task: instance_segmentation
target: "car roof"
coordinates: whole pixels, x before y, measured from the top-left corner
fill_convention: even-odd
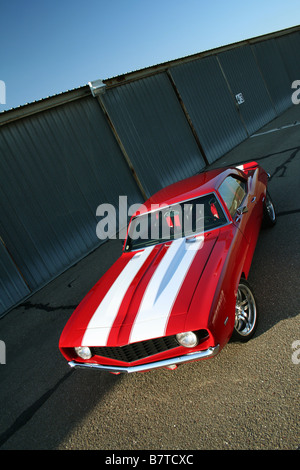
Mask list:
[[[148,212],[153,209],[153,205],[159,206],[164,205],[169,205],[191,199],[216,191],[224,179],[231,174],[233,174],[246,177],[243,172],[234,167],[221,168],[204,171],[191,177],[181,180],[166,187],[160,190],[143,203],[141,207],[137,212],[140,214]]]

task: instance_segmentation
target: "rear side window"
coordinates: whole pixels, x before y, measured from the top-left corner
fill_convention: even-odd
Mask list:
[[[236,178],[232,176],[228,176],[224,181],[219,188],[219,192],[227,207],[232,217],[236,212],[236,211],[241,204],[246,194],[246,183],[243,181]]]

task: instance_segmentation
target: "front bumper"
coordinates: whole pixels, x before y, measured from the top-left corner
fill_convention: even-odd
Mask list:
[[[92,369],[101,370],[114,373],[125,373],[142,372],[151,370],[159,368],[169,368],[174,365],[184,364],[183,363],[211,358],[217,355],[219,351],[219,345],[209,348],[205,350],[192,353],[181,356],[168,359],[151,363],[133,366],[128,366],[124,367],[120,366],[111,366],[89,363],[81,363],[73,361],[69,362],[70,367],[75,368],[85,368]]]

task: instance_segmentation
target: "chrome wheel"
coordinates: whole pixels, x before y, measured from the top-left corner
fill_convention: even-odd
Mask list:
[[[266,196],[265,203],[264,201],[263,218],[263,226],[266,227],[272,227],[275,225],[276,221],[276,214],[275,210],[274,205],[268,192],[267,190]]]
[[[274,206],[270,197],[268,193],[267,192],[266,201],[266,209],[268,214],[271,221],[274,222],[276,217],[275,215],[275,211]]]
[[[257,309],[255,299],[251,289],[247,281],[241,279],[238,289],[237,294],[235,312],[235,317],[234,332],[233,336],[241,341],[246,341],[250,339],[253,335],[256,328],[257,322]]]

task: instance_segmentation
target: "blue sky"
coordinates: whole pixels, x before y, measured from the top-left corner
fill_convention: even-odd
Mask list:
[[[87,0],[0,0],[0,36],[1,40],[0,55],[0,80],[5,84],[6,96],[6,104],[0,104],[0,112],[21,105],[81,86],[99,78],[104,79],[234,42],[290,27],[299,24],[299,0],[255,0],[242,2],[237,0]]]

